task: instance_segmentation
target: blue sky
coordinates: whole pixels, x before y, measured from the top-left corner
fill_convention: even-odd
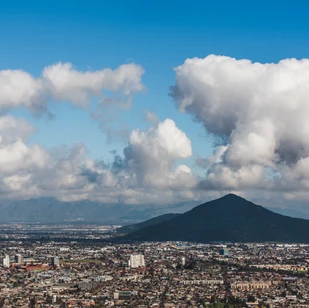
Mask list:
[[[142,66],[145,71],[142,80],[147,90],[134,96],[132,108],[128,110],[113,108],[113,116],[111,124],[114,128],[124,127],[130,131],[137,128],[145,129],[150,125],[144,120],[146,111],[154,111],[161,121],[167,118],[173,119],[178,127],[185,132],[192,142],[193,154],[189,164],[193,168],[197,168],[194,162],[197,157],[206,157],[213,152],[213,140],[205,131],[202,124],[192,120],[190,114],[183,114],[178,111],[172,98],[168,95],[169,87],[175,84],[175,73],[173,68],[184,63],[184,59],[197,57],[204,58],[210,54],[223,55],[239,59],[245,58],[255,62],[276,62],[286,58],[308,58],[309,42],[309,23],[307,19],[308,1],[302,1],[196,1],[91,1],[32,1],[1,1],[0,8],[0,70],[13,69],[22,69],[38,77],[44,67],[60,62],[71,62],[77,70],[100,70],[108,67],[114,69],[123,64],[133,62]],[[49,106],[55,117],[49,119],[45,116],[35,116],[25,109],[14,109],[9,113],[25,118],[38,129],[30,138],[30,142],[50,149],[65,144],[70,145],[79,142],[85,143],[91,158],[112,159],[110,152],[115,149],[121,153],[127,142],[116,138],[109,142],[98,121],[92,120],[91,109],[82,109],[64,102]]]

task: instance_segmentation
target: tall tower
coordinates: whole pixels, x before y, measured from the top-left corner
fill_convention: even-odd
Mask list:
[[[54,266],[59,266],[60,264],[59,257],[57,256],[55,256],[51,258],[51,265]]]
[[[9,255],[5,255],[5,256],[2,261],[3,268],[4,267],[9,268],[10,266],[10,260]]]
[[[21,254],[17,254],[16,256],[15,254],[15,262],[19,264],[22,264],[23,262],[23,256]]]

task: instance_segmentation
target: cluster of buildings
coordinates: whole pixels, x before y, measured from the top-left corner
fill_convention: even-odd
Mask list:
[[[51,224],[17,223],[12,224],[8,223],[6,224],[0,224],[0,241],[17,240],[23,241],[28,240],[34,241],[38,239],[46,241],[61,240],[86,240],[90,241],[94,240],[103,240],[111,237],[110,233],[118,227],[120,226],[115,225],[106,225],[89,224],[91,225],[75,223]]]
[[[6,253],[2,260],[2,266],[6,268],[9,268],[11,263],[12,263],[10,256],[7,254]],[[21,254],[17,254],[14,256],[14,260],[13,262],[17,264],[22,264],[23,262],[23,256]]]
[[[24,259],[22,255],[21,254],[17,254],[13,257],[11,257],[7,254],[6,253],[2,259],[2,267],[5,268],[15,267],[19,266],[23,266],[24,262]],[[59,257],[55,256],[51,257],[51,262],[50,262],[52,266],[59,266],[60,264]],[[35,261],[32,259],[27,259],[28,268],[29,266],[30,268]]]
[[[220,308],[235,307],[309,307],[309,245],[295,244],[278,244],[228,243],[200,244],[173,242],[117,244],[105,241],[73,240],[35,240],[27,238],[23,240],[8,240],[0,241],[0,307],[79,307],[199,307],[216,307]]]

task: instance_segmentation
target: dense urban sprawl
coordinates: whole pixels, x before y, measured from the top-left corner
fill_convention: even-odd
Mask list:
[[[42,241],[24,238],[24,240],[10,238],[0,242],[2,258],[0,273],[0,307],[209,307],[309,307],[309,278],[308,273],[309,245],[268,243],[264,244],[242,243],[222,243],[204,244],[175,242],[116,244],[111,242],[67,241]]]

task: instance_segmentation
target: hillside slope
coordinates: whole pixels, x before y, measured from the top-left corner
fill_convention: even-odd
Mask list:
[[[180,215],[181,214],[177,214],[169,213],[168,214],[164,214],[150,219],[140,223],[128,225],[116,229],[116,233],[120,235],[123,235],[137,231],[147,227],[155,225],[163,222],[168,221]]]

